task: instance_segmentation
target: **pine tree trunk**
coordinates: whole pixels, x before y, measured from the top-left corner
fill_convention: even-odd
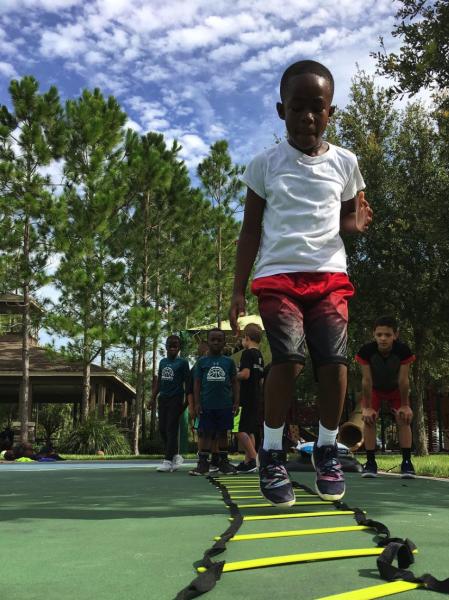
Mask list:
[[[22,377],[20,389],[19,406],[19,412],[21,425],[20,436],[22,442],[28,442],[29,397],[29,388],[30,384],[29,377],[29,362],[30,314],[29,282],[28,277],[29,264],[30,226],[29,217],[26,216],[24,227],[23,248],[23,261],[24,273],[23,298],[22,335]]]
[[[415,389],[415,393],[412,397],[412,407],[414,415],[413,422],[413,436],[415,451],[418,456],[423,456],[428,454],[427,436],[424,417],[425,384],[421,350],[425,342],[424,333],[420,331],[415,331],[415,346],[416,360],[413,366],[413,380]]]
[[[217,233],[217,287],[216,291],[217,295],[217,327],[221,329],[222,317],[222,254],[222,229],[219,225]]]

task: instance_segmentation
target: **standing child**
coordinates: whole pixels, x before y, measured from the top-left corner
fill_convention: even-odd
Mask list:
[[[250,323],[244,327],[242,343],[244,349],[242,353],[237,377],[240,382],[240,404],[242,408],[237,437],[245,452],[245,458],[237,467],[238,473],[251,473],[257,470],[256,460],[257,454],[255,446],[255,435],[258,429],[258,414],[261,392],[261,384],[263,376],[264,366],[263,358],[259,348],[262,336],[262,329],[258,324]]]
[[[194,397],[194,391],[193,387],[194,375],[197,363],[191,368],[191,379],[187,395],[189,416],[193,430],[198,431],[199,417],[196,415]],[[218,440],[214,439],[211,444],[211,459],[209,467],[209,473],[216,473],[219,469],[220,457]],[[209,349],[208,345],[205,341],[201,341],[198,346],[197,357],[200,358],[208,355]],[[189,474],[195,476],[204,474],[198,472],[196,468],[189,471]],[[198,438],[198,453],[200,450],[200,444]]]
[[[260,479],[261,492],[273,505],[289,507],[295,503],[295,494],[285,466],[286,455],[282,450],[282,435],[287,411],[294,393],[295,380],[304,367],[306,340],[318,381],[318,398],[320,418],[319,435],[313,454],[316,477],[316,490],[322,499],[339,500],[345,493],[344,477],[337,455],[336,437],[347,386],[347,364],[346,355],[348,314],[347,301],[355,291],[346,273],[346,254],[339,232],[363,232],[372,220],[372,212],[361,190],[364,186],[355,155],[323,140],[322,136],[334,111],[332,104],[334,81],[331,72],[318,62],[308,60],[294,63],[283,74],[280,85],[280,101],[277,105],[278,116],[286,123],[287,139],[256,156],[248,165],[242,179],[248,186],[244,219],[238,245],[234,289],[230,312],[231,325],[237,330],[237,318],[245,311],[245,291],[254,261],[258,257],[251,290],[258,298],[260,311],[272,353],[272,365],[265,388],[265,418],[263,447],[259,449]]]
[[[197,468],[190,473],[196,475],[203,475],[209,472],[209,457],[214,440],[218,440],[219,448],[219,457],[218,468],[223,473],[234,474],[237,470],[228,460],[228,432],[233,428],[233,416],[238,408],[239,400],[239,387],[236,375],[236,368],[232,359],[222,355],[225,344],[225,335],[222,330],[215,328],[209,331],[207,341],[209,348],[208,355],[199,359],[195,368],[194,381],[194,391],[195,411],[199,419],[198,427],[199,447]]]
[[[190,373],[188,362],[179,356],[181,341],[178,335],[170,335],[166,341],[167,357],[161,360],[159,364],[157,383],[152,398],[152,404],[155,405],[156,397],[159,396],[158,403],[159,430],[164,444],[165,456],[157,470],[161,472],[171,472],[177,470],[184,460],[178,451],[179,445],[178,439],[180,418],[185,406],[184,399],[189,385]]]
[[[375,341],[362,346],[355,357],[357,361],[361,366],[362,376],[362,417],[364,424],[364,442],[367,455],[367,460],[363,470],[362,477],[377,477],[377,464],[375,459],[376,439],[376,421],[382,401],[386,401],[394,415],[398,427],[399,441],[402,453],[401,476],[405,478],[415,478],[415,473],[411,458],[412,434],[410,425],[413,417],[409,397],[409,368],[415,357],[409,347],[398,339],[399,334],[397,321],[393,317],[385,316],[377,319],[374,325],[373,335]]]

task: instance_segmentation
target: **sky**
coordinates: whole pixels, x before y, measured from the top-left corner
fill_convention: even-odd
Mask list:
[[[228,139],[234,163],[244,164],[284,134],[284,125],[275,111],[281,75],[288,65],[300,59],[313,59],[324,63],[332,72],[336,81],[335,104],[342,109],[347,103],[352,78],[359,67],[369,74],[375,74],[376,65],[369,52],[379,50],[379,36],[383,37],[387,51],[396,51],[399,41],[391,36],[398,4],[391,0],[289,0],[278,2],[264,0],[44,0],[0,0],[0,104],[10,104],[8,86],[11,79],[31,74],[37,78],[43,92],[52,84],[57,86],[63,101],[78,97],[83,89],[99,87],[105,95],[115,95],[129,117],[128,126],[143,134],[149,130],[163,133],[169,143],[176,138],[182,146],[181,154],[194,178],[197,165],[207,155],[210,145],[219,139]],[[47,285],[37,297],[48,296],[56,300],[56,291]],[[48,170],[57,180],[62,165],[52,165]]]
[[[398,3],[390,0],[285,0],[278,2],[263,0],[70,0],[0,0],[0,103],[9,104],[8,87],[10,79],[32,74],[39,80],[42,92],[55,83],[63,100],[78,97],[84,88],[99,87],[105,95],[115,95],[129,116],[128,126],[142,133],[151,130],[163,133],[169,141],[176,138],[182,146],[181,155],[192,173],[211,145],[218,139],[227,138],[235,162],[245,164],[255,154],[273,144],[275,135],[282,136],[285,128],[275,112],[280,76],[289,63],[308,58],[320,61],[332,70],[336,83],[335,103],[342,108],[347,103],[351,80],[358,66],[370,74],[375,73],[375,63],[369,52],[379,50],[379,36],[383,36],[387,50],[395,50],[399,42],[391,36]]]

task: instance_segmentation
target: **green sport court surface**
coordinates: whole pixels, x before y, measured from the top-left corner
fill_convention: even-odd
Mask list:
[[[205,479],[187,475],[188,464],[176,473],[157,473],[152,462],[121,463],[0,464],[0,498],[1,598],[12,600],[170,600],[196,576],[193,565],[213,543],[213,538],[227,528],[229,515],[218,490]],[[416,543],[419,553],[410,569],[418,576],[428,571],[441,580],[449,576],[448,546],[449,520],[449,482],[426,479],[405,480],[392,476],[382,476],[373,480],[362,479],[359,474],[347,474],[346,503],[366,510],[370,518],[382,521],[390,530],[392,536],[408,537]],[[383,583],[377,575],[376,557],[363,557],[292,565],[225,573],[212,591],[201,597],[213,600],[285,599],[309,600]],[[214,560],[235,561],[270,556],[338,549],[374,547],[372,531],[359,531],[332,534],[245,541],[228,543],[227,550]],[[273,520],[244,522],[238,534],[343,526],[356,524],[351,516],[340,515],[335,517]],[[395,596],[405,600],[443,598],[441,594],[418,589]],[[279,510],[268,508],[251,508],[240,511],[245,515],[279,514]],[[313,473],[295,473],[292,478],[313,487]],[[294,512],[333,509],[326,506],[295,507]],[[242,500],[237,502],[254,503],[260,500]],[[238,495],[257,495],[250,491]]]

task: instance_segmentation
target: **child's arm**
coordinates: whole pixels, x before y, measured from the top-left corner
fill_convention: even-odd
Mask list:
[[[154,408],[156,400],[158,393],[159,395],[160,387],[160,374],[158,371],[158,376],[156,382],[156,384],[153,390],[151,403]]]
[[[251,373],[249,368],[244,368],[237,373],[237,378],[239,381],[248,380],[250,377]]]
[[[231,326],[235,334],[238,332],[238,317],[245,315],[245,291],[251,271],[259,249],[262,229],[262,222],[265,205],[265,200],[248,187],[247,193],[243,223],[238,243],[233,293],[229,315]]]
[[[340,215],[340,231],[347,233],[356,233],[366,231],[372,220],[373,212],[368,202],[365,198],[363,191],[360,191],[356,197],[352,199],[342,203]]]
[[[200,400],[201,380],[197,377],[195,377],[194,382],[194,408],[195,416],[199,416],[200,414]]]
[[[237,376],[233,376],[232,379],[233,401],[233,410],[234,414],[237,414],[239,406],[240,388]]]
[[[377,415],[376,411],[372,407],[372,379],[371,368],[369,365],[361,365],[362,375],[362,419],[367,425],[374,424],[376,419]]]
[[[409,378],[409,374],[410,364],[404,364],[400,366],[399,374],[398,383],[401,399],[401,405],[399,409],[395,412],[406,424],[410,424],[414,415],[410,406],[409,393],[410,387]]]

